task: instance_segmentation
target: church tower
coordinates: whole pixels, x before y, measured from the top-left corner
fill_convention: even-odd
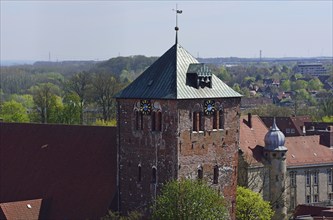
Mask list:
[[[283,133],[279,129],[277,126],[274,118],[273,124],[269,131],[265,136],[265,142],[264,155],[267,161],[266,166],[269,171],[269,189],[270,201],[272,206],[275,213],[272,219],[278,220],[287,219],[286,193],[285,185],[286,183],[286,157],[287,149],[284,145],[285,141],[285,137]]]
[[[118,172],[119,210],[123,213],[134,210],[147,210],[151,205],[158,194],[163,184],[169,180],[182,178],[203,179],[225,196],[230,213],[230,219],[235,219],[235,205],[236,197],[239,126],[240,99],[241,95],[233,90],[212,73],[208,66],[199,62],[179,44],[176,35],[176,43],[117,96],[118,146]]]

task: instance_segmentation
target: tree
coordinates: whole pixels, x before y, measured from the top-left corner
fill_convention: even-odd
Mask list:
[[[1,118],[6,122],[29,122],[29,119],[26,108],[20,103],[17,102],[13,100],[11,100],[3,103],[0,109],[0,118]]]
[[[70,78],[69,83],[68,83],[70,90],[77,94],[80,100],[79,102],[80,112],[80,124],[83,124],[83,118],[84,106],[86,102],[90,88],[91,88],[91,75],[87,72],[84,71],[76,74]]]
[[[59,100],[56,95],[60,93],[60,91],[59,87],[51,83],[42,83],[29,89],[32,94],[36,109],[39,115],[41,123],[45,123],[50,122],[51,117],[54,123],[55,116],[51,114],[53,113],[59,114],[59,109],[53,109],[58,106],[59,107]]]
[[[105,73],[97,73],[93,79],[93,87],[95,99],[98,105],[101,107],[104,121],[108,121],[114,117],[115,100],[114,97],[117,92],[118,92],[120,88],[115,77],[109,74]]]
[[[81,119],[81,114],[80,97],[75,93],[68,93],[70,94],[66,94],[63,100],[64,106],[62,113],[61,122],[67,124],[79,124],[82,122]]]
[[[264,201],[260,195],[259,193],[256,193],[246,188],[238,186],[237,188],[236,209],[236,218],[240,220],[254,220],[258,219],[265,220],[270,220],[274,214],[274,213],[270,206],[269,202]]]
[[[201,181],[197,181],[185,179],[182,179],[178,181],[174,180],[169,182],[164,185],[161,191],[161,194],[157,197],[155,205],[153,207],[153,218],[156,219],[217,219],[229,219],[228,213],[225,207],[225,201],[222,195],[220,195],[213,189]]]
[[[311,90],[318,90],[322,89],[323,85],[321,81],[317,78],[313,79],[311,79],[308,84],[308,89]]]
[[[290,91],[291,87],[291,83],[290,80],[285,80],[281,83],[280,87],[284,90],[282,91]]]

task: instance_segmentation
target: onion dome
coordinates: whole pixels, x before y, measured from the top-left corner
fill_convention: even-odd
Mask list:
[[[265,140],[264,138],[265,144],[265,149],[271,151],[287,151],[287,148],[284,146],[285,142],[285,137],[284,135],[277,126],[274,118],[273,124],[269,131],[265,136]]]

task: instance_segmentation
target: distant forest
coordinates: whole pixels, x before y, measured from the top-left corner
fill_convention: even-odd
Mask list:
[[[118,57],[103,61],[73,61],[51,62],[36,62],[30,65],[1,66],[0,101],[0,119],[4,121],[17,122],[55,123],[78,124],[115,125],[115,94],[125,87],[134,80],[159,57],[147,57],[139,55],[127,57]],[[310,114],[319,121],[326,116],[333,116],[328,104],[332,104],[332,90],[325,88],[324,84],[316,77],[309,75],[301,75],[295,70],[298,60],[260,60],[232,58],[213,58],[209,59],[199,59],[200,62],[207,63],[215,74],[222,80],[245,97],[252,98],[258,98],[266,96],[272,99],[274,95],[285,92],[292,94],[289,101],[293,102],[292,106],[285,108],[276,104],[265,109],[257,109],[253,110],[265,115],[282,114]],[[332,85],[333,79],[332,59],[321,60],[327,70],[327,83]],[[313,96],[313,90],[324,95],[331,98],[318,99]],[[279,82],[279,86],[266,85],[268,80]],[[264,93],[267,89],[269,87],[269,94]],[[272,108],[277,109],[274,113]]]

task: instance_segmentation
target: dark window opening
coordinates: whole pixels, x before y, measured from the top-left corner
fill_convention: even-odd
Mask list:
[[[199,168],[198,169],[198,178],[199,180],[203,179],[203,168],[201,167]]]
[[[139,116],[140,118],[139,114],[140,115],[139,111],[136,111],[135,114],[135,118],[136,122],[135,120],[135,126],[136,130],[139,130],[140,125]]]
[[[199,131],[204,131],[204,118],[203,114],[205,113],[201,112],[199,114],[199,126],[198,124],[199,128]]]
[[[156,174],[157,170],[156,167],[153,167],[152,172],[152,183],[156,183],[157,181]]]
[[[218,115],[218,111],[215,111],[213,115],[213,129],[217,129],[217,125]]]
[[[216,164],[214,167],[213,182],[213,184],[217,184],[218,183],[219,171],[218,167]]]
[[[193,131],[199,131],[199,125],[198,127],[199,117],[199,112],[194,112],[193,115]]]
[[[156,122],[157,122],[156,128],[158,131],[162,131],[162,112],[158,111],[160,112],[157,112],[157,118]]]
[[[221,110],[219,112],[219,129],[224,129],[225,118],[224,117],[224,112],[225,111]]]
[[[141,181],[142,173],[141,164],[139,164],[138,167],[138,181],[140,182]]]
[[[155,131],[156,129],[156,112],[152,112],[151,118],[152,120],[152,131]]]

